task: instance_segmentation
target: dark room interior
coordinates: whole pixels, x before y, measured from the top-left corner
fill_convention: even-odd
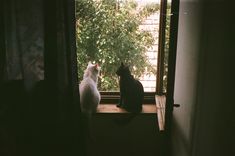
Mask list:
[[[234,7],[227,0],[171,0],[178,5],[178,12],[173,12],[173,19],[178,27],[172,28],[172,34],[174,39],[170,44],[175,57],[171,71],[172,77],[169,81],[170,90],[167,95],[165,131],[159,131],[157,113],[142,113],[133,119],[131,123],[124,125],[116,123],[115,120],[129,115],[125,113],[96,113],[93,119],[94,140],[87,144],[80,106],[77,73],[76,43],[75,32],[75,0],[0,0],[0,156],[16,156],[20,155],[29,156],[130,156],[235,156],[235,120],[234,113],[235,109],[234,94],[234,77],[235,57],[234,53],[235,19]],[[173,108],[173,104],[181,105]]]

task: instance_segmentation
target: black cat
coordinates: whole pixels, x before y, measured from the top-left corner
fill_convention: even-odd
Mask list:
[[[144,95],[144,91],[143,86],[140,81],[136,80],[131,74],[128,66],[125,66],[122,62],[121,65],[118,69],[116,73],[119,77],[120,76],[119,82],[120,92],[120,103],[116,106],[123,108],[129,112],[138,113],[142,111],[142,106]]]

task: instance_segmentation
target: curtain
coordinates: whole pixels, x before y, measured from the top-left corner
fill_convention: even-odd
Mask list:
[[[85,155],[84,150],[84,142],[79,101],[79,93],[77,75],[77,63],[75,37],[75,9],[74,0],[5,0],[0,2],[1,10],[0,30],[1,34],[0,41],[1,48],[0,77],[0,145],[0,155],[17,155],[21,154],[28,155]]]
[[[21,1],[13,0],[5,1],[4,8],[5,37],[5,41],[6,57],[4,79],[7,80],[24,80],[24,82],[27,87],[31,87],[36,82],[44,79],[44,69],[43,54],[44,49],[43,18],[43,12],[42,7],[43,4],[41,0],[36,0],[32,1],[26,0]]]

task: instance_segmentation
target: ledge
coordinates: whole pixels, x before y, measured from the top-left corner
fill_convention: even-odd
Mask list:
[[[166,99],[165,95],[159,96],[160,95],[156,95],[155,98],[155,104],[143,104],[142,108],[142,112],[139,114],[157,114],[159,130],[162,131],[164,130],[165,122],[165,109]],[[116,104],[99,104],[97,110],[96,114],[127,114],[130,113],[125,110],[116,106]]]
[[[116,106],[116,104],[99,104],[97,109],[97,113],[130,113],[125,110]],[[142,112],[140,113],[155,113],[156,115],[157,111],[157,108],[155,104],[143,104],[142,108]]]

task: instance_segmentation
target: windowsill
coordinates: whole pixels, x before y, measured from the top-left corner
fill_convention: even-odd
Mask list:
[[[130,113],[125,110],[116,106],[116,104],[99,104],[97,109],[97,113]],[[157,112],[157,108],[155,104],[143,104],[142,108],[142,112],[140,112],[145,114],[146,112],[147,114],[152,113],[156,114]]]
[[[165,95],[161,96],[157,95],[155,95],[155,103],[153,104],[143,104],[142,107],[142,112],[139,114],[157,114],[159,129],[161,131],[165,130],[164,129],[165,121],[165,109],[166,99]],[[125,110],[116,106],[116,104],[99,104],[97,110],[96,114],[125,114],[130,113]]]

